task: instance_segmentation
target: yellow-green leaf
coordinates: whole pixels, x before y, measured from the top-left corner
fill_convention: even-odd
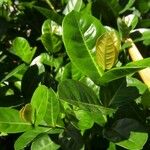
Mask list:
[[[103,70],[110,69],[111,69],[116,62],[119,52],[120,44],[118,43],[120,43],[118,38],[115,32],[115,31],[111,30],[113,31],[106,32],[101,36],[97,39],[96,46],[96,59],[98,64]]]
[[[21,120],[22,119],[25,121],[33,123],[32,122],[32,108],[31,104],[27,104],[20,110],[19,114],[20,113]]]

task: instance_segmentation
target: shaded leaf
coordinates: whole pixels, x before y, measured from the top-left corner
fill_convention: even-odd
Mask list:
[[[141,102],[144,107],[149,108],[150,106],[150,89],[147,89],[143,94],[141,98]]]
[[[61,16],[57,13],[56,13],[53,11],[49,9],[37,6],[33,6],[33,8],[34,8],[40,12],[42,15],[43,13],[43,17],[44,16],[48,19],[50,19],[61,25],[63,17]]]
[[[22,64],[18,66],[6,75],[1,81],[1,82],[5,82],[4,81],[9,79],[11,77],[18,73],[18,72],[27,68],[25,64]]]
[[[33,93],[38,86],[38,85],[40,82],[42,78],[42,73],[44,72],[44,68],[40,66],[36,65],[31,65],[24,74],[23,78],[22,79],[21,90],[23,94],[24,98],[26,98],[27,103],[29,103],[31,98],[33,94]]]
[[[114,110],[112,109],[106,108],[102,106],[96,95],[93,90],[82,83],[78,81],[70,80],[65,80],[60,83],[58,88],[58,92],[60,100],[66,101],[67,102],[72,105],[74,105],[80,107],[80,108],[85,110],[98,112],[106,114],[110,114],[114,112]]]
[[[116,121],[112,124],[110,128],[108,128],[104,129],[104,137],[110,140],[111,141],[115,142],[119,142],[123,140],[125,140],[129,138],[130,134],[131,131],[140,132],[146,131],[145,130],[145,129],[139,122],[134,119],[127,118],[124,118],[120,119]]]
[[[125,6],[119,13],[120,14],[124,13],[126,11],[130,8],[131,8],[135,1],[136,0],[129,0],[127,4]]]
[[[112,107],[114,108],[119,107],[126,104],[127,103],[129,103],[139,97],[139,93],[137,89],[134,87],[127,87],[126,83],[125,81],[120,79],[121,80],[116,80],[112,82],[111,82],[106,86],[101,86],[100,93],[101,101],[103,102],[104,106],[108,107]]]

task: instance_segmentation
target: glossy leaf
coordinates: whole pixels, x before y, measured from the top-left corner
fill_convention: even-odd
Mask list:
[[[69,13],[73,10],[78,11],[81,9],[82,4],[82,0],[69,0],[63,12],[63,14],[67,15]]]
[[[60,146],[56,144],[51,140],[47,134],[43,134],[45,135],[41,136],[34,141],[31,146],[31,150],[42,150],[40,149],[45,150],[57,150]]]
[[[36,51],[36,48],[31,48],[27,40],[21,37],[16,37],[18,38],[15,38],[12,44],[12,46],[10,50],[10,52],[14,54],[15,55],[16,55],[21,58],[24,62],[29,63],[30,63]]]
[[[56,94],[55,93],[52,89],[49,89],[49,97],[47,107],[46,113],[44,119],[48,125],[55,127],[56,126],[58,117],[60,112],[60,108],[59,101]]]
[[[102,69],[99,68],[94,59],[92,49],[94,48],[97,37],[99,36],[105,31],[103,27],[97,19],[87,14],[83,14],[73,11],[67,15],[64,19],[63,24],[63,40],[68,54],[73,64],[77,66],[84,74],[88,76],[94,81],[98,84],[100,82],[99,79],[101,76],[103,72]]]
[[[114,112],[114,110],[112,109],[106,108],[102,106],[101,105],[101,104],[93,90],[82,83],[78,81],[70,80],[65,80],[60,83],[58,88],[58,92],[60,100],[66,101],[67,102],[72,105],[78,106],[80,108],[85,110],[98,112],[106,114],[110,114]]]
[[[118,143],[115,144],[118,145],[129,150],[132,150],[130,149],[135,150],[139,150],[143,149],[143,147],[146,142],[148,138],[148,134],[147,133],[137,132],[131,132],[130,136],[128,140],[122,141]]]
[[[109,31],[105,33],[98,38],[96,44],[96,56],[97,60],[96,58],[98,64],[103,70],[110,69],[113,67],[116,62],[119,52],[118,46],[116,46],[116,43],[120,43],[116,40],[119,40],[115,34],[114,31],[109,32]]]
[[[32,127],[30,123],[25,122],[21,119],[19,115],[19,111],[18,111],[14,109],[1,107],[0,110],[0,132],[13,133],[23,132],[31,129]]]
[[[138,22],[138,16],[133,14],[131,14],[123,18],[124,21],[129,28],[130,26],[130,30],[133,30],[136,26]]]
[[[40,85],[35,91],[32,97],[31,102],[32,107],[33,111],[33,115],[35,119],[34,121],[35,125],[37,125],[43,120],[45,115],[48,102],[49,96],[49,92],[47,87],[43,85]]]
[[[150,67],[150,58],[145,58],[145,59],[129,63],[125,66],[121,67],[117,67],[110,70],[104,73],[102,77],[101,76],[101,81],[104,81],[102,82],[107,83],[114,80],[121,78],[125,76],[139,71],[140,70],[141,70],[147,67]]]

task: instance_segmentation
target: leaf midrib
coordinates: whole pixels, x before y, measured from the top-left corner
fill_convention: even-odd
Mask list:
[[[82,38],[83,44],[84,42],[85,48],[86,48],[89,55],[98,73],[101,78],[102,74],[98,68],[97,65],[94,60],[91,54],[90,55],[90,50],[87,45],[84,39],[84,37],[80,28],[78,20],[76,17],[77,16],[73,16],[75,17],[75,20],[77,24],[78,28]]]

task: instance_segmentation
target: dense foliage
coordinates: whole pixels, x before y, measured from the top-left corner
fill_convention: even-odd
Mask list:
[[[142,69],[150,67],[150,53],[148,47],[150,44],[150,4],[149,0],[0,0],[0,150],[10,150],[14,148],[16,150],[28,149],[35,150],[102,150],[122,150],[126,149],[133,150],[146,150],[150,149],[149,139],[150,127],[150,94],[149,89],[150,85],[150,81],[144,83],[138,72]],[[128,50],[132,51],[133,45],[136,46],[144,58],[137,61],[132,61]]]

